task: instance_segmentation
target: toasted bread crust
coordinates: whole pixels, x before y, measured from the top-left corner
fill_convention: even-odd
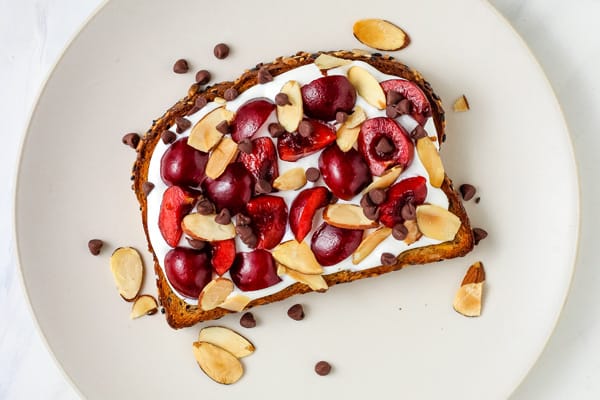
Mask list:
[[[317,55],[301,52],[293,56],[279,58],[268,64],[260,64],[244,73],[234,82],[223,82],[202,89],[196,84],[191,85],[187,96],[170,108],[162,117],[155,121],[150,129],[144,136],[137,147],[138,155],[132,173],[133,189],[140,204],[143,224],[148,243],[148,248],[153,256],[160,302],[166,311],[166,317],[169,325],[176,329],[190,326],[202,321],[217,319],[231,312],[218,308],[208,311],[203,311],[179,298],[171,289],[150,243],[147,221],[147,202],[142,186],[147,180],[149,163],[154,149],[160,138],[161,132],[173,125],[176,118],[184,116],[193,109],[195,101],[199,96],[203,96],[210,102],[216,97],[222,97],[226,89],[234,86],[240,93],[257,84],[258,67],[266,67],[273,76],[281,74],[299,66],[312,63]],[[472,249],[474,244],[472,230],[461,200],[447,175],[441,188],[449,198],[449,210],[460,218],[462,225],[453,241],[404,251],[398,257],[397,264],[390,266],[378,266],[357,272],[345,271],[323,276],[329,286],[375,276],[400,269],[408,265],[422,264],[465,255]],[[410,80],[418,84],[427,96],[432,106],[433,119],[438,132],[438,141],[441,145],[445,138],[445,124],[444,113],[440,99],[419,73],[396,61],[390,56],[364,55],[346,51],[328,52],[338,57],[367,62],[382,72]],[[306,284],[296,283],[274,294],[253,300],[247,308],[282,300],[294,295],[312,291]]]

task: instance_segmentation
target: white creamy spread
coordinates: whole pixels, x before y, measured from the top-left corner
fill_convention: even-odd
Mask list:
[[[169,146],[159,140],[154,150],[149,166],[148,181],[156,185],[147,197],[147,218],[149,237],[155,253],[164,271],[164,257],[171,249],[164,239],[159,229],[158,219],[163,195],[168,186],[161,179],[160,169],[161,158]],[[267,98],[274,102],[275,97],[287,81],[294,80],[303,85],[323,76],[321,72],[315,64],[311,63],[294,69],[277,76],[270,82],[253,86],[242,93],[235,99],[226,103],[226,108],[234,112],[247,101],[257,98]],[[357,265],[353,265],[351,256],[335,265],[323,267],[323,276],[343,270],[359,271],[380,265],[380,255],[385,252],[398,255],[405,250],[439,243],[441,242],[424,236],[409,246],[403,241],[397,240],[390,235],[376,249]],[[399,176],[398,181],[414,176],[423,176],[427,181],[427,196],[425,202],[437,205],[447,209],[449,204],[448,199],[443,191],[430,185],[428,175],[415,150],[412,162]],[[274,294],[295,283],[294,279],[284,274],[281,282],[264,289],[244,292],[236,287],[231,296],[242,294],[254,299]],[[382,73],[367,63],[360,61],[353,61],[347,65],[328,70],[328,75],[346,75],[347,70],[353,66],[359,66],[367,70],[380,82],[391,79],[403,79],[396,76]],[[292,168],[301,167],[305,169],[318,166],[320,151],[294,162],[288,162],[278,159],[279,175]],[[321,178],[316,182],[309,182],[300,190],[270,193],[284,198],[289,210],[291,204],[301,190],[317,186],[326,186]],[[379,110],[368,103],[357,93],[356,105],[362,107],[368,118],[386,117],[385,110]],[[211,111],[222,105],[211,101],[197,113],[187,117],[193,125]],[[403,115],[395,119],[407,132],[411,132],[418,124],[410,115]],[[304,240],[309,242],[314,232],[323,223],[322,210],[318,210],[313,221],[313,228]],[[254,137],[269,136],[267,127],[272,122],[278,122],[274,111]],[[433,119],[429,117],[424,127],[429,136],[437,138],[437,132]],[[236,236],[236,252],[252,251]],[[282,242],[295,238],[288,225]],[[360,194],[348,201],[339,200],[340,203],[360,203]],[[179,247],[190,247],[183,234]],[[179,296],[189,304],[197,304],[197,300]],[[191,128],[177,138],[189,136]],[[230,279],[229,271],[222,276]],[[439,149],[439,144],[436,139],[433,144]],[[171,286],[175,293],[178,292]]]

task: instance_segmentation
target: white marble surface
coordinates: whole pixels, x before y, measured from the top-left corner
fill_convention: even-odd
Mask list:
[[[600,203],[600,187],[595,180],[599,170],[596,153],[600,148],[600,77],[600,26],[597,22],[600,12],[600,0],[574,0],[569,2],[556,0],[490,0],[522,36],[544,69],[560,101],[570,128],[581,174],[582,220],[580,253],[571,293],[557,327],[545,351],[527,378],[513,395],[513,399],[600,399],[600,300],[600,261],[595,253],[594,228],[599,216],[595,206]],[[21,286],[16,264],[12,231],[12,189],[20,140],[26,125],[28,115],[40,86],[68,40],[102,0],[0,0],[0,115],[3,125],[0,135],[0,244],[0,393],[0,399],[77,399],[78,395],[63,376],[36,330]],[[558,187],[555,195],[561,196]]]

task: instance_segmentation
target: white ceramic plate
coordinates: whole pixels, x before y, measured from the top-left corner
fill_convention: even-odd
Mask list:
[[[171,398],[267,399],[344,398],[505,398],[514,390],[540,354],[560,312],[572,274],[578,230],[578,191],[576,170],[568,134],[558,104],[540,68],[521,40],[487,3],[480,1],[373,1],[340,5],[314,0],[293,3],[266,1],[232,2],[133,0],[109,2],[78,35],[54,70],[40,98],[24,144],[17,189],[16,225],[22,273],[33,311],[52,352],[80,392],[87,398]],[[117,296],[107,262],[113,248],[127,244],[146,249],[136,201],[130,189],[129,172],[135,154],[119,142],[125,131],[143,131],[186,91],[194,76],[172,74],[173,61],[185,56],[195,69],[211,69],[216,81],[233,78],[256,63],[303,50],[361,48],[350,32],[353,20],[372,16],[386,18],[406,28],[413,43],[397,56],[426,75],[449,109],[454,99],[466,92],[473,110],[460,114],[448,112],[448,139],[442,152],[448,173],[456,183],[470,182],[478,187],[481,204],[467,203],[473,224],[489,230],[489,237],[465,258],[419,267],[336,287],[324,295],[310,294],[254,310],[259,325],[250,331],[239,327],[236,314],[217,322],[241,330],[258,347],[255,354],[244,360],[246,376],[230,388],[214,383],[198,369],[190,348],[199,328],[172,331],[160,315],[133,321],[129,320],[130,305]],[[452,298],[469,264],[483,259],[488,277],[482,318],[468,319],[452,311]],[[93,258],[86,249],[87,240],[98,236],[107,242],[103,255]],[[287,308],[298,301],[305,305],[307,318],[299,323],[286,317]],[[212,46],[220,41],[232,44],[232,55],[224,61],[212,57]],[[316,360],[328,360],[335,366],[332,375],[320,378],[312,371]],[[148,267],[143,292],[155,293],[152,273]],[[151,266],[149,254],[144,253],[147,266]]]

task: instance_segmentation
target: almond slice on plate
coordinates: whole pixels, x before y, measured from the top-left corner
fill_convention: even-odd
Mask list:
[[[362,43],[375,49],[386,51],[395,51],[406,47],[410,42],[410,38],[402,29],[388,21],[380,19],[363,19],[354,23],[353,28],[354,36]]]
[[[322,275],[316,274],[307,274],[301,273],[292,269],[279,264],[277,270],[278,276],[287,275],[298,282],[305,284],[310,287],[313,291],[322,292],[326,291],[328,288],[328,286]]]
[[[454,214],[442,207],[430,204],[418,205],[416,209],[416,221],[420,232],[427,237],[442,241],[448,241],[453,240],[461,225],[460,219]]]
[[[222,384],[232,384],[238,381],[243,376],[243,367],[238,358],[222,348],[213,344],[205,342],[193,342],[193,351],[195,359],[205,374],[215,381]]]
[[[351,60],[344,59],[340,58],[327,54],[321,54],[315,59],[314,64],[321,70],[326,70],[346,65],[351,63]]]
[[[462,283],[455,296],[453,304],[454,309],[461,314],[466,316],[473,317],[480,316],[481,312],[483,292],[483,285],[485,281],[485,272],[482,263],[478,261],[471,266],[467,271]]]
[[[225,170],[228,165],[234,160],[238,153],[238,145],[229,137],[224,137],[213,150],[207,162],[205,172],[206,176],[212,179],[217,179]]]
[[[293,168],[280,175],[275,179],[273,183],[273,187],[281,191],[292,190],[297,190],[306,185],[307,181],[304,169],[301,167],[296,167],[298,168]]]
[[[456,112],[465,112],[469,110],[470,108],[469,103],[465,95],[462,95],[462,96],[455,100],[454,104],[453,105],[453,110]]]
[[[317,261],[308,244],[304,242],[298,242],[295,240],[291,240],[280,244],[273,249],[272,254],[276,261],[288,268],[306,274],[320,274],[324,271],[321,266]]]
[[[219,305],[219,307],[230,311],[237,312],[243,311],[252,299],[250,297],[243,295],[235,295],[227,298],[223,303]]]
[[[377,227],[378,223],[367,218],[364,214],[363,209],[359,206],[351,204],[330,204],[323,210],[323,217],[326,222],[336,227],[350,229],[367,229]]]
[[[215,221],[216,214],[204,215],[197,213],[192,213],[185,216],[182,222],[182,228],[185,233],[194,239],[212,242],[230,239],[234,238],[236,234],[234,225],[232,223],[226,224],[220,224]]]
[[[391,235],[392,229],[388,227],[382,227],[365,236],[365,237],[358,247],[354,252],[352,256],[352,263],[356,265],[362,261],[384,240]]]
[[[198,342],[204,342],[213,344],[227,351],[238,358],[242,358],[252,354],[255,350],[255,346],[244,337],[238,333],[228,328],[219,326],[209,326],[200,330],[198,338]]]
[[[439,153],[433,142],[426,137],[417,140],[416,147],[419,157],[429,176],[431,185],[437,188],[441,187],[444,180],[445,172]]]
[[[234,285],[232,281],[225,278],[221,277],[214,279],[205,286],[200,294],[198,301],[199,306],[202,310],[207,311],[211,310],[221,305],[234,290]]]
[[[130,314],[130,319],[136,319],[143,316],[147,315],[151,315],[155,314],[158,310],[158,305],[157,301],[153,296],[149,295],[142,295],[137,297],[132,306],[132,310]]]
[[[288,96],[289,104],[282,106],[277,106],[277,115],[279,122],[287,132],[292,132],[296,131],[303,117],[303,105],[300,86],[298,82],[291,80],[284,84],[280,91]]]
[[[375,77],[370,72],[363,68],[358,66],[352,66],[347,73],[348,79],[357,91],[359,95],[365,99],[369,104],[381,110],[386,109],[386,99],[385,94],[381,86]]]
[[[209,152],[220,141],[223,136],[223,134],[216,129],[217,125],[223,121],[231,122],[234,117],[234,113],[228,110],[224,107],[219,107],[205,115],[201,120],[196,123],[192,129],[188,139],[188,145],[198,150],[205,152]]]
[[[392,185],[400,175],[402,171],[401,166],[394,166],[378,178],[377,178],[366,188],[360,193],[365,194],[372,190],[377,189],[385,189]]]
[[[140,254],[134,249],[130,247],[122,247],[115,250],[111,256],[110,261],[110,266],[113,277],[118,290],[122,298],[127,301],[133,301],[137,296],[141,287],[142,283],[144,269],[142,260]]]

